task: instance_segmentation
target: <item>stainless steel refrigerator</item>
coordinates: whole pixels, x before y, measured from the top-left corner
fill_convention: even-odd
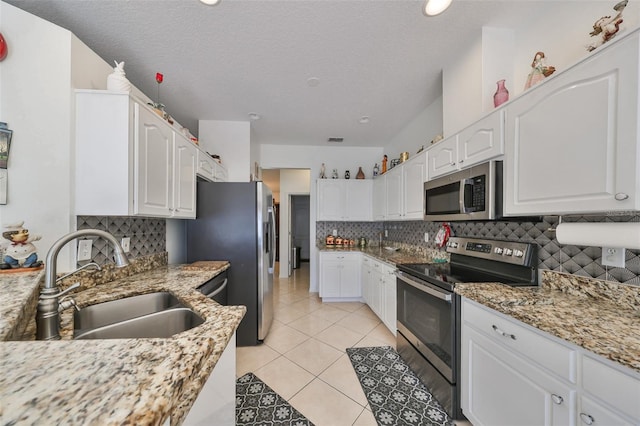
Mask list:
[[[273,320],[273,276],[275,260],[275,220],[272,191],[261,182],[197,182],[197,208],[196,219],[187,221],[187,258],[189,262],[204,260],[228,260],[231,264],[228,273],[228,305],[245,305],[248,311],[240,324],[236,334],[238,346],[253,346],[265,339]]]

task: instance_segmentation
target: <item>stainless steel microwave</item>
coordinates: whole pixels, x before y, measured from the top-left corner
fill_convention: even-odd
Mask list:
[[[424,220],[434,221],[496,220],[502,217],[503,191],[503,166],[502,161],[491,161],[461,171],[425,182],[424,187]]]

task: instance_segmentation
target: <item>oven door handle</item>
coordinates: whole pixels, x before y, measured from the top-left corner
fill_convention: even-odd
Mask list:
[[[412,279],[408,277],[400,271],[395,272],[396,277],[402,281],[423,292],[427,293],[431,295],[447,302],[448,303],[452,303],[452,294],[442,292],[432,288],[429,284]]]

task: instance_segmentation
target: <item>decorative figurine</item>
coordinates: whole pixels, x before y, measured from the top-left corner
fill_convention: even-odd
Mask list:
[[[594,50],[614,37],[619,30],[619,26],[623,22],[622,13],[628,3],[628,0],[623,0],[616,4],[613,8],[617,13],[614,17],[608,16],[603,16],[594,23],[593,30],[590,34],[593,37],[598,35],[598,39],[587,46],[586,47],[589,52]]]
[[[1,234],[9,242],[6,247],[4,253],[3,263],[0,263],[0,269],[33,268],[38,268],[43,264],[38,259],[36,248],[31,242],[41,240],[41,235],[36,235],[30,236],[28,230],[22,226],[24,222],[20,222],[15,224],[6,225],[6,231]]]
[[[339,178],[337,169],[333,169],[332,174],[332,179],[337,179]]]
[[[350,172],[351,171],[347,170],[345,172],[345,179],[350,179]]]
[[[382,167],[382,174],[386,173],[387,171],[387,163],[388,159],[387,155],[385,155],[383,156]]]
[[[320,171],[320,174],[319,178],[322,179],[326,179],[325,169],[325,165],[326,164],[322,163]]]
[[[131,84],[125,76],[124,65],[124,61],[119,63],[116,61],[114,61],[116,65],[113,69],[113,73],[107,76],[107,90],[112,91],[123,91],[127,92],[131,91]]]
[[[551,66],[547,66],[545,62],[545,56],[544,52],[537,52],[535,55],[531,65],[532,69],[528,76],[527,80],[525,84],[525,90],[538,83],[550,75],[555,71],[555,67]]]
[[[375,163],[373,170],[373,176],[375,177],[379,175],[379,167],[377,163]]]
[[[365,179],[365,175],[362,169],[362,167],[359,167],[358,174],[357,172],[356,179]]]

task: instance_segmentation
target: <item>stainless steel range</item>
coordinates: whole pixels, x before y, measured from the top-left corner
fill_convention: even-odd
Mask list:
[[[414,370],[453,419],[464,419],[460,406],[459,374],[460,370],[460,297],[453,292],[457,283],[498,282],[515,286],[537,286],[537,244],[459,237],[451,237],[445,250],[450,253],[451,259],[449,264],[397,264],[397,349],[400,355]]]

